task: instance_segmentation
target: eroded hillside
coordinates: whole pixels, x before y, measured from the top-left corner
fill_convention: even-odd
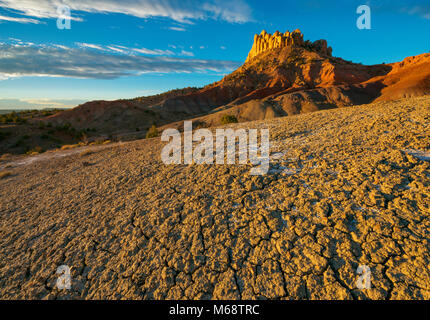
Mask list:
[[[375,101],[387,101],[401,98],[422,96],[430,93],[430,55],[426,54],[408,58],[399,63],[368,66],[348,61],[332,56],[332,49],[325,40],[307,41],[299,29],[291,32],[269,34],[264,31],[259,35],[255,35],[253,44],[247,59],[243,65],[222,79],[201,89],[191,88],[176,90],[159,95],[128,100],[106,101],[92,101],[52,117],[37,120],[52,124],[53,126],[70,125],[78,130],[95,129],[101,135],[120,134],[129,133],[136,130],[145,132],[154,124],[160,127],[187,119],[198,119],[202,126],[208,127],[220,124],[221,117],[226,114],[234,115],[241,122],[268,119],[340,107],[365,104]]]

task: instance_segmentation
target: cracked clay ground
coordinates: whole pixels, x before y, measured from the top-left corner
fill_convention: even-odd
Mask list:
[[[250,166],[230,165],[209,166],[187,165],[165,166],[160,159],[161,143],[159,139],[129,142],[49,158],[48,152],[30,161],[0,162],[0,167],[12,173],[0,179],[0,299],[256,299],[430,299],[430,97],[371,105],[326,111],[272,120],[240,124],[236,127],[270,128],[272,148],[271,170],[267,176],[253,177],[249,175]],[[56,289],[56,270],[61,264],[71,267],[72,290]],[[372,271],[372,289],[359,290],[356,286],[358,265],[367,265]]]

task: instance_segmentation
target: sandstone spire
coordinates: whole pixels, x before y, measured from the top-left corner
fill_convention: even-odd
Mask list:
[[[263,30],[260,35],[256,34],[254,37],[254,43],[246,61],[247,62],[256,56],[265,51],[277,48],[288,47],[307,47],[308,49],[315,50],[324,55],[331,56],[332,52],[331,48],[327,47],[327,41],[323,40],[318,40],[313,43],[308,41],[304,42],[304,37],[300,30],[296,29],[295,31],[291,32],[287,31],[283,34],[277,31],[272,35]]]

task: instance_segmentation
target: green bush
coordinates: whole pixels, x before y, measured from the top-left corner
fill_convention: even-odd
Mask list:
[[[152,126],[148,131],[146,135],[146,137],[147,139],[152,138],[158,137],[159,135],[159,133],[156,126],[154,125],[152,125]]]
[[[221,119],[221,124],[225,125],[227,124],[234,123],[238,123],[238,122],[237,118],[233,115],[223,115]]]

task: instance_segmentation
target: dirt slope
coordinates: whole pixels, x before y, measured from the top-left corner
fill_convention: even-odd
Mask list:
[[[378,97],[377,101],[386,101],[404,98],[421,96],[430,94],[430,54],[422,54],[424,55],[415,56],[407,58],[403,61],[398,63],[392,64],[392,71],[380,79],[375,79],[369,81],[371,82],[375,82],[379,80],[384,84],[380,97]]]
[[[53,299],[58,298],[109,299],[251,299],[258,298],[281,299],[430,299],[430,97],[323,111],[271,120],[237,124],[235,128],[270,128],[272,147],[271,170],[267,176],[249,177],[250,166],[165,166],[159,159],[163,144],[157,139],[131,142],[67,154],[62,157],[43,154],[24,162],[2,162],[0,169],[10,171],[0,181],[0,298]],[[61,265],[69,265],[72,275],[72,291],[55,289],[56,269]],[[370,266],[372,274],[372,289],[357,290],[357,267],[361,264]]]

